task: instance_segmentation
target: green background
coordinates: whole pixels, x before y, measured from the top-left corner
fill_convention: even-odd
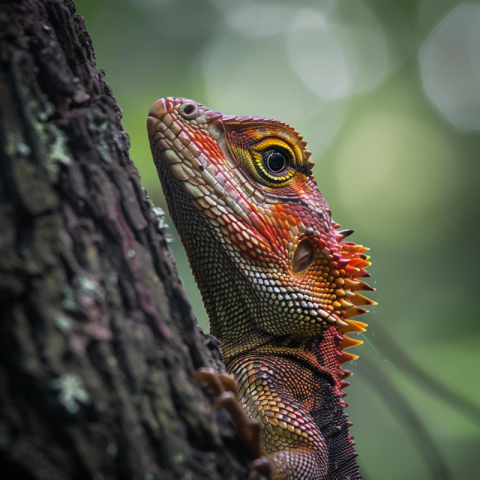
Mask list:
[[[480,326],[478,308],[480,169],[479,103],[471,96],[480,90],[461,68],[471,68],[480,78],[478,41],[478,2],[467,5],[453,0],[394,1],[376,0],[315,1],[153,0],[76,0],[78,14],[83,15],[94,44],[98,67],[107,71],[106,79],[124,113],[123,124],[131,139],[131,156],[140,171],[142,182],[156,206],[166,207],[149,149],[145,125],[149,107],[157,98],[168,96],[190,97],[226,114],[267,116],[288,122],[306,137],[316,165],[313,173],[338,223],[357,230],[352,240],[372,248],[371,284],[378,288],[373,297],[379,303],[364,320],[371,324],[358,353],[381,369],[375,376],[382,388],[383,396],[360,374],[354,376],[346,398],[363,475],[369,479],[432,479],[426,459],[396,402],[389,395],[388,379],[407,397],[456,479],[478,478],[480,449],[479,413],[474,417],[465,407],[429,390],[427,381],[415,381],[414,370],[402,368],[402,362],[390,351],[382,332],[387,332],[415,364],[447,387],[480,408]],[[170,231],[176,239],[171,247],[200,325],[208,331],[208,321],[179,240],[172,225]],[[457,116],[452,120],[427,96],[426,91],[444,101]],[[443,81],[468,98],[463,102],[445,90]],[[460,48],[452,39],[470,39],[471,50]],[[467,33],[460,20],[472,22]]]

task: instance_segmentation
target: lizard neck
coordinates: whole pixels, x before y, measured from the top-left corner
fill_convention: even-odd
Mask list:
[[[257,338],[259,345],[253,350],[258,357],[262,355],[280,357],[287,359],[294,359],[304,363],[307,368],[328,380],[332,387],[332,391],[341,399],[346,395],[342,389],[349,385],[345,380],[352,372],[343,369],[340,360],[342,355],[341,344],[343,337],[334,325],[321,333],[309,339],[301,340],[290,337],[265,337],[262,345]],[[229,372],[233,372],[240,359],[246,355],[250,355],[250,351],[243,350],[236,354],[224,355],[224,362]],[[347,405],[341,400],[342,405]]]
[[[244,405],[250,416],[257,418],[265,425],[265,436],[272,439],[266,442],[267,451],[275,456],[275,452],[281,450],[275,440],[279,432],[285,441],[302,446],[302,440],[311,448],[311,456],[316,458],[313,476],[304,478],[353,479],[360,479],[353,439],[349,433],[350,422],[343,409],[345,405],[335,383],[326,368],[319,364],[317,355],[313,352],[317,348],[312,344],[312,350],[299,355],[252,352],[237,357],[228,364],[229,369],[237,378]],[[290,433],[286,435],[281,429],[283,422]]]

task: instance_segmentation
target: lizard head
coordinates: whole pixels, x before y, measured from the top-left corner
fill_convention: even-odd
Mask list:
[[[353,231],[337,231],[338,226],[331,218],[330,210],[313,178],[310,154],[303,139],[293,128],[279,121],[257,117],[226,116],[192,100],[180,98],[167,98],[156,101],[149,112],[148,128],[152,152],[160,177],[170,212],[185,247],[211,321],[212,332],[220,338],[224,350],[235,352],[238,336],[251,334],[259,338],[250,340],[251,345],[262,341],[261,336],[308,338],[333,325],[342,333],[362,331],[365,325],[350,318],[365,312],[360,306],[374,303],[357,292],[361,290],[374,290],[357,277],[368,276],[364,268],[369,265],[363,247],[342,240]]]

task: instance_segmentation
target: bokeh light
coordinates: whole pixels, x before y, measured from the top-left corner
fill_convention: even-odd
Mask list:
[[[362,2],[348,2],[348,19],[337,19],[346,3],[341,1],[335,4],[337,8],[330,8],[327,12],[311,9],[299,9],[291,24],[287,39],[287,43],[290,61],[296,73],[315,95],[325,100],[332,100],[371,89],[384,80],[388,70],[388,62],[386,41],[379,23]]]
[[[469,131],[480,131],[480,3],[462,3],[446,15],[429,36],[420,50],[420,61],[423,85],[428,96],[448,120],[460,130]]]
[[[363,225],[370,230],[370,234],[382,236],[391,245],[416,245],[420,240],[433,241],[436,230],[434,224],[427,229],[421,228],[424,217],[442,205],[451,192],[449,184],[453,171],[451,163],[453,151],[441,130],[437,130],[417,116],[401,116],[389,111],[375,111],[366,113],[359,124],[355,125],[345,136],[335,160],[339,193],[345,209],[349,209],[359,229]],[[385,225],[392,217],[395,221],[385,232]],[[380,195],[383,202],[376,201]],[[351,202],[354,195],[355,202]]]

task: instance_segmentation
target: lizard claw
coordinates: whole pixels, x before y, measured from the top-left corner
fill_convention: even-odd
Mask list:
[[[205,384],[210,388],[215,396],[219,396],[224,390],[224,389],[220,380],[220,376],[214,369],[210,368],[201,368],[190,378],[190,382],[192,383],[198,380],[202,381]]]
[[[267,456],[263,455],[263,456],[252,461],[250,467],[249,474],[255,471],[259,473],[263,476],[268,480],[273,480],[273,468],[272,461]]]
[[[250,472],[256,471],[269,480],[272,480],[272,473],[273,469],[271,461],[268,457],[263,447],[260,422],[256,419],[247,416],[240,399],[236,382],[232,376],[224,374],[219,374],[210,368],[201,368],[189,379],[192,382],[199,380],[208,386],[212,391],[215,397],[212,408],[216,409],[221,406],[227,410],[235,425],[238,433],[252,461],[250,469]]]
[[[225,391],[217,396],[213,405],[213,408],[217,408],[220,406],[224,407],[229,413],[234,422],[238,426],[248,421],[248,417],[247,417],[243,408],[240,404],[237,395],[230,391]]]
[[[213,407],[217,409],[220,405],[227,410],[235,424],[240,437],[247,448],[251,458],[258,459],[265,455],[261,434],[261,429],[260,422],[256,419],[248,418],[243,407],[239,401],[237,395],[229,391],[223,393],[217,397]]]
[[[234,393],[238,396],[238,389],[236,381],[233,376],[225,374],[219,374],[218,377],[224,389],[225,390]]]

